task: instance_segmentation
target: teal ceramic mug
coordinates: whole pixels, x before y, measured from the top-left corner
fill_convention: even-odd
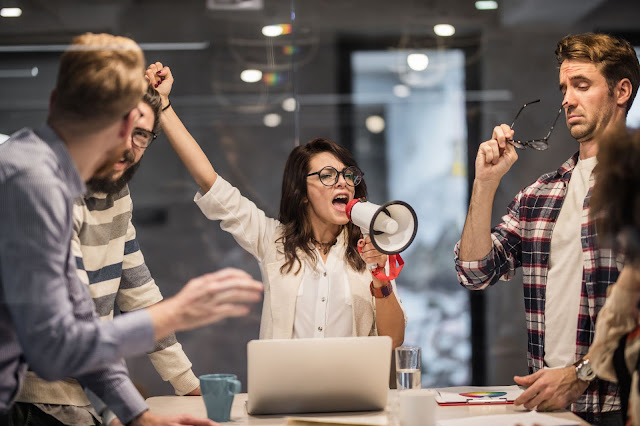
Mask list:
[[[231,407],[235,394],[239,393],[241,389],[241,383],[237,380],[237,376],[233,374],[208,374],[199,376],[201,392],[206,408],[208,418],[217,422],[226,422],[230,420]]]

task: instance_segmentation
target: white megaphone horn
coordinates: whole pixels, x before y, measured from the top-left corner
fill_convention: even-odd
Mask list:
[[[379,252],[389,255],[395,255],[405,250],[413,241],[417,232],[417,216],[412,207],[403,201],[390,201],[380,206],[367,201],[363,198],[351,200],[347,205],[346,214],[350,221],[361,228],[364,237],[369,235],[372,243]]]

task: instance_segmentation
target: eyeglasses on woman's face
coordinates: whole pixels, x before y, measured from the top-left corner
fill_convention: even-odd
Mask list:
[[[307,174],[307,177],[315,175],[318,175],[320,180],[323,185],[331,187],[337,183],[341,174],[348,186],[354,187],[358,185],[362,180],[364,173],[354,166],[345,167],[342,171],[339,171],[335,168],[331,166],[326,166],[319,171]]]

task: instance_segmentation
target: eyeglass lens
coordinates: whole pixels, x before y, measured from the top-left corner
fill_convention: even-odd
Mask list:
[[[150,144],[153,138],[153,133],[141,128],[134,128],[132,135],[132,140],[138,147],[143,148],[147,148]]]
[[[331,186],[335,185],[338,181],[340,173],[342,174],[346,182],[350,186],[356,186],[360,183],[362,179],[362,175],[360,171],[356,168],[351,166],[346,168],[342,171],[339,172],[338,170],[329,166],[324,168],[319,172],[319,176],[322,183],[327,186]]]
[[[529,147],[540,151],[548,149],[548,140],[556,124],[558,119],[562,112],[563,107],[560,107],[554,121],[545,137],[541,139],[536,139],[524,141],[520,141],[512,140],[509,141],[513,146],[519,149],[525,149]],[[540,102],[540,99],[538,99],[524,104],[519,110],[514,119],[510,127],[513,128],[516,121],[522,112],[527,106],[531,104]]]

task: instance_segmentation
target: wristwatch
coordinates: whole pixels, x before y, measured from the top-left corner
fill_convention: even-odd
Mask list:
[[[582,358],[574,364],[576,370],[577,378],[582,381],[589,382],[593,381],[595,379],[596,375],[588,359]]]
[[[393,291],[393,288],[391,282],[379,288],[374,287],[373,282],[374,281],[371,281],[370,288],[371,293],[373,297],[380,298],[385,298],[391,295]]]

